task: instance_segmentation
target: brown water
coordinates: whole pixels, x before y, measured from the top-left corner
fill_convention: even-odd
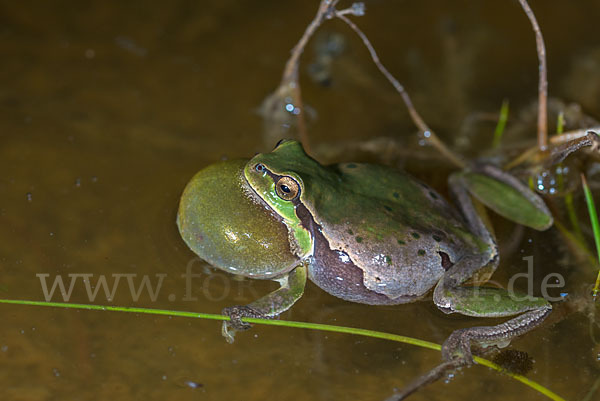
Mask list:
[[[0,297],[44,300],[39,274],[49,274],[48,281],[76,273],[106,275],[136,273],[135,285],[147,274],[155,285],[157,274],[167,274],[155,302],[145,293],[134,303],[124,277],[111,304],[219,313],[224,306],[248,302],[275,287],[272,282],[239,282],[219,273],[207,274],[180,239],[174,223],[178,197],[193,172],[223,157],[248,156],[265,149],[260,136],[262,122],[255,112],[264,97],[277,85],[287,54],[315,12],[317,2],[215,0],[199,2],[73,2],[0,1]],[[105,312],[81,311],[5,305],[0,307],[0,400],[116,400],[331,399],[380,400],[439,361],[439,353],[386,341],[294,329],[259,327],[239,335],[233,346],[224,342],[217,322]],[[470,112],[495,112],[505,97],[517,111],[535,99],[537,77],[533,35],[516,2],[370,1],[366,17],[356,19],[377,48],[386,66],[406,84],[424,118],[449,142]],[[304,100],[319,114],[309,127],[314,143],[389,136],[405,139],[415,133],[399,98],[372,66],[360,42],[339,22],[329,22],[324,28],[345,34],[347,44],[329,88],[319,87],[302,72]],[[532,1],[546,37],[551,95],[582,103],[586,112],[600,118],[599,47],[597,25],[599,1]],[[574,312],[557,324],[544,326],[512,344],[536,359],[529,376],[572,401],[584,398],[600,374],[599,349],[590,338],[588,317]],[[475,324],[475,319],[445,316],[426,301],[397,307],[372,307],[339,301],[309,283],[304,297],[282,318],[369,328],[442,342],[453,329]],[[524,231],[520,245],[503,247],[500,281],[526,268],[523,255],[535,255],[536,283],[548,272],[559,272],[567,278],[566,292],[575,293],[595,279],[590,268],[572,259],[555,229],[543,234]],[[450,383],[438,382],[413,399],[545,399],[522,384],[480,366],[461,371]],[[185,281],[180,277],[190,262],[201,276],[193,281],[194,302],[185,300]],[[89,303],[81,276],[69,300]],[[504,244],[512,234],[510,225],[499,233]],[[109,304],[101,290],[94,302]],[[414,167],[410,170],[426,179],[429,174]],[[304,68],[314,55],[307,49]],[[600,399],[599,390],[589,399]]]

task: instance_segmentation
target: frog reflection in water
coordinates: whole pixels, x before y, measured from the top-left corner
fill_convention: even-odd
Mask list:
[[[479,317],[513,317],[506,322],[493,326],[465,328],[452,333],[443,346],[443,359],[457,359],[472,363],[471,345],[503,345],[539,324],[551,311],[551,305],[542,298],[513,297],[504,289],[473,286],[489,279],[499,262],[496,241],[477,213],[470,195],[486,199],[486,204],[501,214],[518,222],[542,230],[552,225],[552,218],[543,201],[519,181],[496,168],[481,166],[449,176],[449,186],[462,212],[457,212],[434,190],[399,170],[377,165],[352,163],[324,166],[308,156],[299,142],[288,140],[280,142],[272,152],[258,155],[249,160],[231,160],[212,165],[198,172],[187,186],[181,198],[177,222],[181,235],[189,247],[202,258],[222,270],[246,277],[279,281],[280,288],[246,306],[236,306],[223,310],[232,320],[223,323],[223,334],[231,343],[235,331],[250,327],[240,320],[244,317],[275,317],[288,309],[302,296],[307,278],[328,293],[348,301],[374,305],[393,305],[411,302],[423,297],[433,288],[433,302],[444,312]]]

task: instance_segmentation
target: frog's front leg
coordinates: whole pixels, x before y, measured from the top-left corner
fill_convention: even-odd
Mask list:
[[[230,317],[230,321],[223,321],[222,334],[229,343],[233,343],[235,332],[249,329],[251,325],[242,321],[243,317],[264,318],[272,318],[277,316],[291,307],[303,294],[306,282],[307,274],[306,265],[302,264],[287,274],[276,280],[280,283],[280,288],[253,302],[245,306],[239,305],[223,309],[223,314]]]
[[[463,329],[453,332],[443,345],[443,358],[448,361],[457,357],[467,364],[472,363],[471,346],[473,342],[483,346],[494,345],[504,345],[514,338],[523,334],[538,325],[548,316],[552,308],[549,302],[542,298],[516,296],[502,289],[496,288],[472,286],[462,286],[467,281],[494,271],[498,263],[498,254],[495,239],[475,209],[470,193],[487,205],[504,214],[523,224],[539,229],[547,229],[552,223],[552,216],[541,199],[524,185],[506,173],[494,167],[488,166],[481,166],[475,170],[465,173],[458,173],[449,178],[450,187],[471,230],[483,243],[479,245],[480,251],[463,256],[444,275],[437,285],[434,292],[434,301],[439,308],[447,313],[458,313],[475,317],[515,317],[504,323],[494,326],[482,326]]]

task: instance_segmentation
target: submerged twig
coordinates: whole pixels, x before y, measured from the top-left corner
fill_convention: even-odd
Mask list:
[[[308,26],[295,47],[291,50],[291,55],[286,64],[280,85],[273,94],[268,97],[263,104],[264,111],[267,119],[275,120],[279,124],[289,116],[285,112],[289,106],[296,118],[300,138],[308,151],[309,142],[304,115],[304,108],[302,104],[300,87],[298,79],[299,60],[309,40],[324,21],[336,17],[345,22],[350,28],[356,32],[367,48],[376,66],[401,96],[408,110],[410,117],[419,130],[422,138],[433,146],[459,168],[464,168],[466,164],[461,157],[454,153],[439,139],[435,133],[425,122],[415,108],[410,97],[404,88],[399,82],[382,64],[374,48],[366,36],[346,15],[364,16],[364,3],[353,3],[350,7],[340,10],[334,9],[340,0],[321,0],[317,14]],[[288,106],[286,99],[291,100],[292,104]]]
[[[547,80],[546,50],[541,30],[538,24],[535,16],[528,4],[526,0],[518,0],[530,21],[535,34],[539,68],[538,99],[538,148],[543,151],[547,149],[547,140],[548,136],[547,131],[547,89],[548,85]]]
[[[399,401],[403,400],[421,388],[438,380],[448,372],[463,365],[455,360],[450,361],[447,361],[440,364],[425,374],[419,377],[407,385],[399,392],[387,398],[385,401]]]
[[[266,110],[265,113],[272,113],[275,119],[279,118],[279,113],[293,113],[296,118],[300,139],[303,143],[307,151],[310,147],[304,114],[305,110],[302,103],[300,86],[298,81],[299,59],[305,48],[307,43],[317,29],[327,17],[331,9],[340,0],[321,0],[316,16],[307,27],[302,36],[291,52],[290,57],[286,63],[282,77],[281,83],[274,93],[268,98],[276,104],[270,106],[274,110]],[[293,109],[291,110],[287,109],[286,99],[291,97]]]
[[[336,12],[335,16],[343,21],[353,30],[354,30],[361,39],[368,50],[375,65],[401,96],[408,110],[410,116],[413,122],[420,131],[420,135],[459,168],[465,168],[465,162],[457,155],[448,148],[438,137],[431,128],[429,128],[415,108],[410,97],[404,88],[394,76],[382,64],[374,48],[364,33],[350,20],[341,12]]]
[[[594,396],[594,395],[600,388],[600,377],[598,377],[594,382],[591,387],[587,393],[581,401],[591,401]]]
[[[310,149],[309,139],[306,127],[305,110],[302,100],[298,74],[300,58],[309,40],[324,21],[333,18],[336,14],[340,15],[351,14],[359,16],[364,14],[364,8],[361,3],[354,3],[351,7],[341,10],[334,10],[340,0],[321,0],[317,13],[305,30],[302,36],[291,52],[290,57],[286,63],[279,87],[270,95],[266,98],[261,107],[265,119],[271,123],[275,123],[279,128],[288,126],[292,115],[295,117],[299,136],[306,150]]]
[[[294,47],[291,52],[291,56],[286,63],[282,78],[281,85],[285,85],[291,82],[297,82],[298,80],[299,59],[305,48],[308,41],[330,12],[331,7],[334,7],[338,1],[326,0],[321,0],[317,14],[308,26],[299,41]]]

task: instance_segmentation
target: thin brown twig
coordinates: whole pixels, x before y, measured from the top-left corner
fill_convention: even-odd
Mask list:
[[[297,123],[300,139],[308,152],[309,150],[309,139],[304,116],[305,110],[303,106],[300,87],[298,79],[299,59],[305,48],[307,43],[314,33],[331,12],[332,7],[336,5],[339,0],[321,0],[316,16],[307,27],[299,41],[292,50],[290,57],[286,63],[280,85],[278,91],[284,93],[290,89],[296,107],[300,111],[297,115]]]
[[[321,0],[317,13],[305,30],[301,38],[291,51],[291,55],[286,63],[282,77],[281,83],[275,93],[279,98],[283,98],[286,94],[290,94],[299,113],[295,113],[299,136],[306,150],[310,151],[309,139],[306,127],[305,110],[303,105],[298,75],[300,58],[309,40],[324,21],[333,17],[335,7],[339,2],[339,0]],[[357,10],[354,5],[351,8],[338,11],[343,14],[352,13],[356,15]]]
[[[382,64],[374,48],[364,33],[349,19],[343,13],[336,11],[335,16],[345,22],[361,39],[368,50],[374,63],[380,71],[393,86],[401,96],[408,110],[410,116],[413,122],[421,132],[420,135],[459,168],[464,168],[466,165],[462,158],[450,150],[427,125],[415,108],[410,97],[404,88],[399,82]]]
[[[536,43],[539,67],[538,100],[538,148],[542,151],[546,150],[547,146],[547,93],[548,89],[546,57],[546,51],[544,41],[541,30],[534,14],[527,2],[527,0],[518,0],[530,21],[536,37]]]
[[[364,7],[362,3],[354,3],[351,7],[341,10],[336,10],[335,7],[340,0],[321,0],[317,14],[308,26],[298,42],[291,51],[291,55],[286,64],[280,85],[277,92],[284,93],[291,91],[295,105],[299,108],[300,112],[297,116],[297,121],[300,138],[308,150],[309,145],[304,114],[304,109],[302,104],[300,86],[298,80],[299,60],[309,40],[324,20],[336,17],[344,21],[361,39],[367,48],[376,66],[402,97],[411,118],[420,131],[421,137],[433,146],[459,168],[465,168],[465,163],[461,157],[453,152],[440,140],[433,130],[429,128],[415,108],[410,97],[404,88],[399,82],[382,64],[374,48],[364,33],[350,20],[345,15],[350,14],[359,16],[364,14]]]
[[[403,400],[421,388],[438,380],[447,373],[464,365],[462,362],[455,360],[442,362],[425,374],[417,378],[407,385],[399,392],[387,398],[385,401],[399,401]]]
[[[380,71],[401,95],[406,105],[412,120],[421,131],[431,131],[415,108],[410,97],[403,86],[399,82],[387,69],[381,62],[374,48],[363,31],[359,29],[358,26],[341,13],[337,12],[335,16],[342,20],[354,30],[361,39],[368,50],[375,64]]]
[[[308,41],[314,33],[331,12],[331,9],[337,4],[339,0],[321,0],[316,16],[307,27],[299,41],[294,47],[291,52],[291,55],[286,64],[282,78],[281,85],[287,84],[291,82],[298,82],[298,73],[299,59],[305,48]]]

